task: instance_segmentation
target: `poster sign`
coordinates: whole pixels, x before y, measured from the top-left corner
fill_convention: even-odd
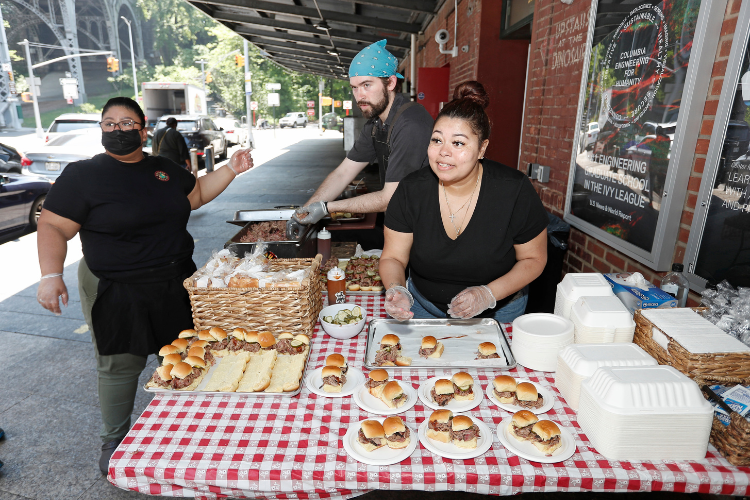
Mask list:
[[[348,110],[352,109],[352,101],[348,100],[350,101],[343,101],[343,108],[344,110]]]
[[[581,128],[578,132],[577,149],[574,153],[572,189],[569,193],[569,210],[567,214],[646,252],[652,252],[656,235],[657,224],[662,210],[664,191],[691,53],[700,4],[700,0],[667,0],[656,4],[640,4],[624,14],[618,26],[593,43],[583,103]],[[565,64],[567,56],[563,55],[554,64]]]
[[[268,106],[280,106],[280,95],[277,93],[269,93],[267,94],[268,102]]]
[[[279,83],[267,83],[266,86],[266,90],[280,90],[281,88],[281,84]]]
[[[258,102],[256,101],[251,101],[250,104],[250,109],[254,111],[258,109]]]
[[[307,115],[310,116],[314,116],[315,114],[315,113],[314,109],[308,109],[307,111]]]
[[[245,91],[246,95],[251,95],[252,93],[252,72],[245,72]]]
[[[307,107],[310,108],[314,108],[315,106],[315,101],[307,101]]]

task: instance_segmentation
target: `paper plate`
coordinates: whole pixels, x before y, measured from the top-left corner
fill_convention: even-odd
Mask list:
[[[576,444],[573,435],[564,427],[558,423],[561,435],[562,446],[557,450],[551,456],[547,456],[535,447],[531,442],[525,441],[519,441],[508,433],[508,427],[511,423],[512,417],[508,417],[501,422],[497,429],[497,434],[500,441],[507,450],[516,455],[531,461],[543,463],[557,463],[568,459],[576,452]]]
[[[538,409],[520,407],[510,404],[500,403],[494,395],[494,386],[492,382],[489,383],[485,391],[488,398],[492,403],[502,409],[512,413],[525,409],[535,414],[543,414],[550,410],[554,404],[554,396],[551,391],[537,383],[526,379],[518,379],[517,383],[527,382],[531,383],[536,387],[537,391],[543,398],[544,402],[543,406]]]
[[[358,444],[357,437],[361,425],[361,421],[350,425],[342,441],[346,451],[351,457],[360,462],[371,465],[390,465],[398,463],[410,457],[416,449],[418,441],[413,429],[407,424],[410,431],[410,443],[406,448],[400,449],[392,449],[386,446],[377,449],[371,452],[367,452]],[[377,420],[382,424],[384,418],[364,419],[365,420]]]
[[[419,398],[424,405],[434,410],[446,409],[450,410],[454,413],[460,413],[468,411],[479,406],[483,398],[483,392],[479,384],[475,379],[473,386],[474,399],[466,401],[456,401],[453,398],[446,406],[440,406],[433,402],[430,392],[434,386],[436,381],[443,378],[451,379],[451,376],[434,377],[424,382],[419,388],[418,392]]]
[[[381,400],[370,394],[364,383],[357,387],[353,394],[353,400],[361,409],[370,413],[382,415],[394,415],[405,412],[413,407],[416,403],[418,398],[416,389],[409,383],[399,380],[394,380],[398,382],[407,398],[406,402],[403,406],[396,408],[390,408]]]
[[[352,395],[365,380],[363,373],[359,370],[353,367],[349,366],[346,376],[346,381],[340,393],[333,393],[325,392],[321,387],[323,383],[321,375],[323,367],[316,369],[308,374],[305,378],[305,383],[309,390],[315,394],[325,397],[334,398],[340,398]]]
[[[475,458],[484,454],[491,448],[493,439],[493,434],[489,427],[482,421],[476,418],[472,418],[473,422],[478,426],[480,435],[478,439],[477,448],[472,450],[459,448],[451,443],[445,443],[429,439],[426,435],[429,420],[427,419],[420,425],[418,433],[419,439],[423,446],[433,453],[448,459],[461,460]]]

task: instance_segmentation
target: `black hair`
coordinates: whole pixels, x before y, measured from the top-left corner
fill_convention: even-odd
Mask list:
[[[489,138],[491,130],[491,123],[484,109],[489,105],[489,97],[482,84],[476,81],[468,81],[460,84],[455,88],[452,100],[442,108],[437,117],[436,122],[442,117],[457,118],[462,119],[468,122],[473,130],[479,137],[480,144]]]
[[[177,121],[176,118],[172,117],[169,117],[166,121],[166,126],[169,127],[174,127],[177,125]]]
[[[136,113],[140,120],[141,125],[145,128],[146,122],[146,118],[144,113],[142,109],[138,103],[132,99],[127,97],[115,97],[108,100],[104,107],[102,111],[102,118],[109,108],[115,106],[119,106],[124,107]]]

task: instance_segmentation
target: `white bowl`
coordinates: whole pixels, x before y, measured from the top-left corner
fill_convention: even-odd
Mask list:
[[[336,304],[323,308],[319,315],[319,320],[324,331],[331,336],[337,339],[348,339],[353,337],[360,333],[367,319],[368,312],[360,306],[362,314],[362,319],[355,324],[339,325],[326,322],[322,319],[326,316],[334,316],[340,311],[346,309],[350,310],[358,306],[357,304],[345,303],[343,304]]]

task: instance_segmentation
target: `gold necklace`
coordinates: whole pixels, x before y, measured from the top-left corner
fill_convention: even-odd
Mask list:
[[[441,181],[440,183],[443,189],[445,199],[446,203],[449,213],[449,218],[456,232],[456,237],[460,236],[461,227],[465,221],[466,216],[468,213],[468,209],[462,219],[460,226],[456,227],[454,220],[455,216],[471,201],[478,185],[480,177],[480,173],[478,173],[476,182],[468,200],[455,212],[452,212],[448,199],[446,190],[443,182]]]

